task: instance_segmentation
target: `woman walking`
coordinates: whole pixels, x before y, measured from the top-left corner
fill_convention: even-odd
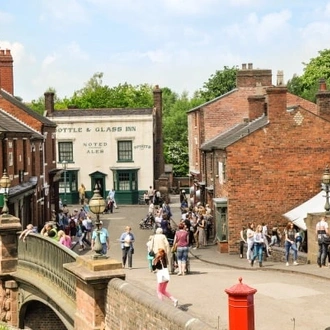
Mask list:
[[[253,255],[254,235],[254,224],[251,222],[248,223],[247,234],[247,259],[250,263]]]
[[[258,225],[255,232],[253,237],[254,241],[254,252],[253,256],[251,260],[251,266],[253,267],[254,262],[257,257],[258,257],[259,261],[259,267],[262,267],[262,265],[263,251],[265,238],[263,233],[262,230],[262,226],[260,225]]]
[[[164,300],[163,299],[164,296],[168,297],[173,303],[175,308],[178,306],[178,300],[171,295],[166,289],[169,281],[169,273],[167,268],[168,262],[167,254],[166,254],[164,249],[160,248],[157,253],[153,261],[153,270],[157,270],[157,295],[160,300]]]
[[[181,222],[178,227],[179,229],[175,234],[173,245],[173,246],[177,246],[176,256],[178,265],[178,274],[176,275],[185,275],[186,269],[186,265],[188,257],[189,235],[189,231],[185,230],[185,226],[183,222]]]
[[[291,222],[290,221],[287,225],[286,229],[284,230],[285,236],[285,250],[286,262],[286,266],[289,266],[289,259],[290,249],[294,250],[293,251],[293,255],[294,262],[293,260],[293,265],[298,265],[297,258],[297,249],[295,240],[296,238],[296,231],[294,228],[294,224]]]
[[[135,240],[133,233],[131,233],[131,227],[127,226],[125,228],[125,232],[121,235],[120,239],[122,252],[122,267],[125,268],[126,262],[128,258],[128,266],[131,271],[132,267],[132,256],[134,252],[134,248],[133,244]]]

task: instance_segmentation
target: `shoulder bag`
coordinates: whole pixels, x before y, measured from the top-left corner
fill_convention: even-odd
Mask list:
[[[154,257],[155,255],[154,250],[153,252],[154,243],[154,239],[153,237],[152,243],[152,247],[150,251],[149,250],[149,255],[150,257]]]
[[[170,275],[168,269],[169,268],[164,268],[163,265],[162,261],[160,261],[162,266],[162,268],[157,271],[157,282],[160,283],[168,282],[170,279]]]

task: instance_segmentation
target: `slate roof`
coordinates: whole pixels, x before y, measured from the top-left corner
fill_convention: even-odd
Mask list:
[[[130,115],[150,115],[154,112],[152,108],[99,108],[97,109],[74,109],[56,110],[47,116],[50,118],[59,117],[81,117],[85,116],[89,117],[98,116],[107,116]]]
[[[16,98],[4,90],[0,88],[0,95],[9,102],[13,104],[27,113],[32,117],[34,118],[45,125],[53,127],[56,127],[56,123],[55,123],[47,118],[34,111],[27,106]]]
[[[234,89],[213,99],[204,103],[193,108],[187,111],[187,113],[189,113],[199,109],[202,107],[206,106],[219,100],[233,93],[238,91],[239,90],[238,88],[234,88]]]
[[[267,125],[269,121],[267,116],[263,115],[264,116],[258,118],[251,122],[241,123],[236,125],[227,131],[219,135],[212,139],[207,141],[201,145],[201,150],[208,151],[215,149],[224,149],[230,145],[236,142],[242,138]]]
[[[30,134],[32,138],[33,137],[36,138],[43,139],[43,136],[36,131],[26,125],[14,117],[9,114],[5,111],[1,109],[0,110],[0,132],[4,132],[21,133]]]

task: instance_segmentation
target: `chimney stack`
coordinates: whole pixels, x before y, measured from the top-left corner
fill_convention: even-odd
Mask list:
[[[163,145],[162,122],[162,91],[159,87],[159,85],[156,85],[153,90],[154,106],[154,118],[155,122],[154,143],[154,180],[158,180],[165,171],[165,163],[163,151]]]
[[[266,89],[267,94],[268,106],[267,111],[268,117],[271,122],[281,122],[282,120],[286,120],[285,114],[287,109],[287,88],[283,86],[277,86],[275,87],[270,87]]]
[[[247,63],[249,64],[242,64],[242,69],[237,71],[236,80],[236,84],[237,88],[252,87],[257,87],[255,86],[263,87],[268,86],[266,87],[272,86],[272,70],[253,69],[253,64],[251,63]]]
[[[10,94],[13,95],[14,91],[13,72],[13,59],[10,50],[6,49],[7,50],[0,49],[0,88],[4,90]]]
[[[330,91],[327,90],[326,80],[322,77],[319,81],[319,90],[316,95],[317,113],[320,116],[325,118],[326,117],[329,121],[330,117]]]
[[[45,109],[47,113],[47,116],[51,116],[53,114],[54,110],[54,93],[52,92],[46,92],[44,93],[45,99]]]
[[[249,121],[252,121],[260,117],[264,114],[265,114],[265,96],[261,95],[252,95],[248,97],[249,109]]]
[[[279,70],[277,72],[277,86],[283,86],[284,84],[284,76],[283,71]]]

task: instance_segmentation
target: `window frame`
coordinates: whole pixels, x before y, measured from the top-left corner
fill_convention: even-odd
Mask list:
[[[117,143],[117,162],[133,162],[133,144],[132,140],[118,140]],[[124,146],[128,146],[128,148],[125,148],[126,147]],[[123,146],[124,148],[121,148]]]
[[[71,141],[59,141],[58,144],[58,159],[59,163],[60,163],[64,162],[62,161],[73,162],[73,142]],[[65,149],[64,146],[68,146],[67,150],[62,150]]]

